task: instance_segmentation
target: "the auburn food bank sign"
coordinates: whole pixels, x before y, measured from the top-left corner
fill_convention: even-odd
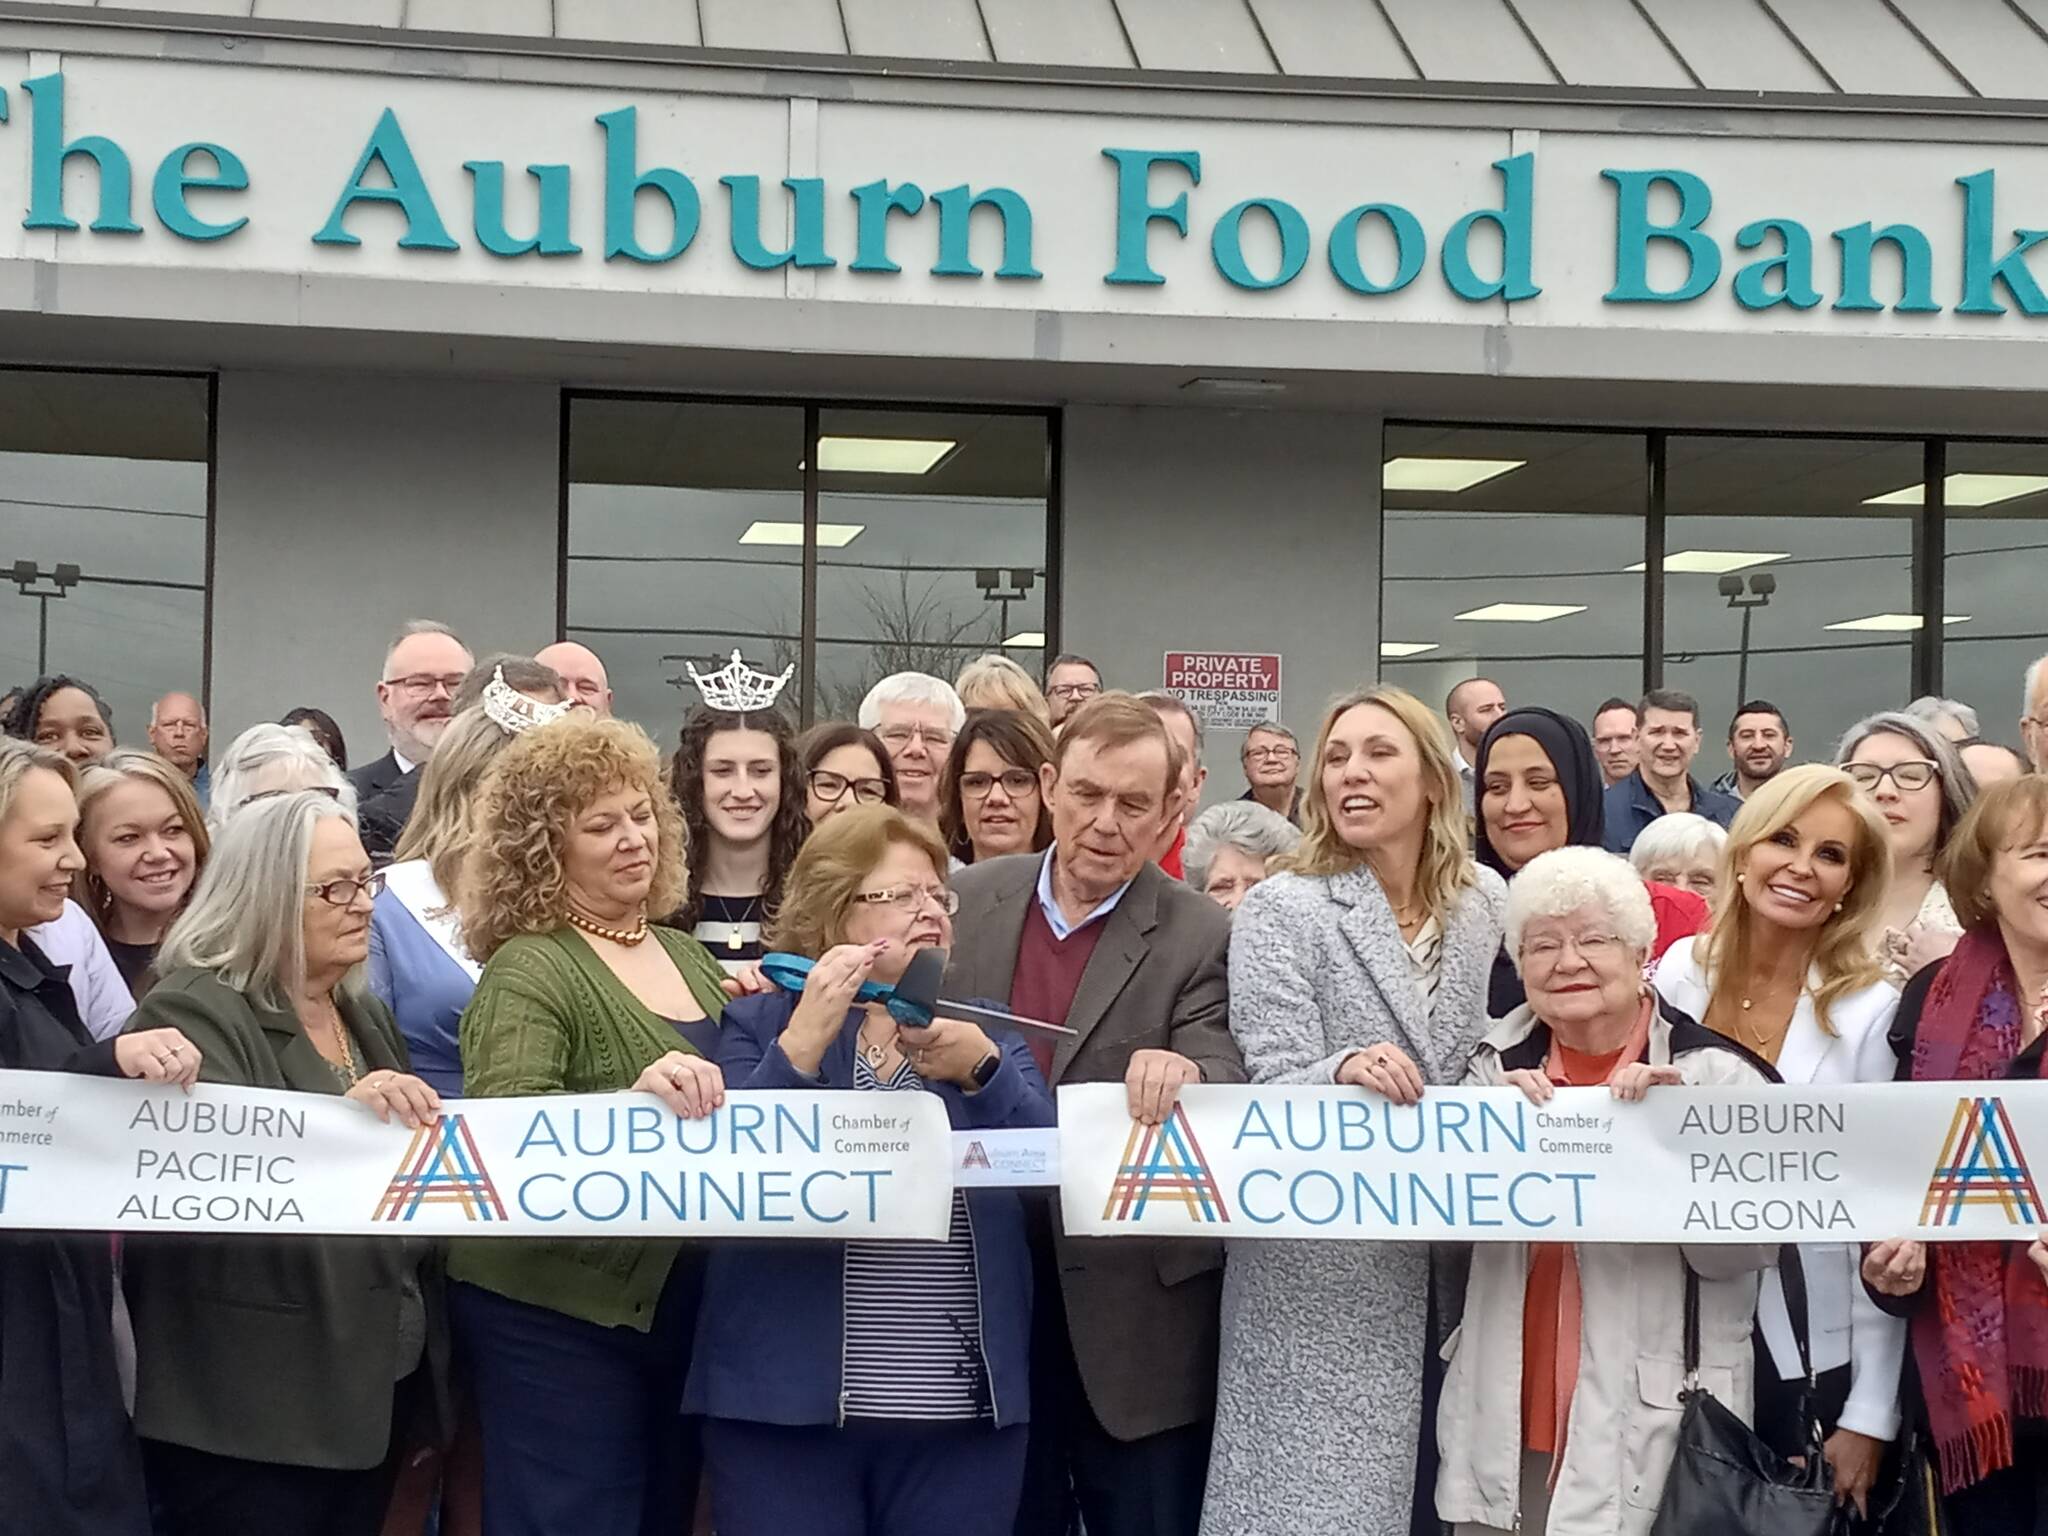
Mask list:
[[[1344,320],[1504,319],[1703,328],[1797,327],[1940,335],[2022,332],[2048,312],[2048,147],[1948,139],[1902,144],[1815,137],[1696,136],[1127,116],[1092,112],[650,91],[90,55],[0,54],[0,260],[352,274],[524,286],[985,307]]]

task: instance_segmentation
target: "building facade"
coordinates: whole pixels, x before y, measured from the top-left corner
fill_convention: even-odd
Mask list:
[[[1182,655],[1230,701],[1309,730],[1328,695],[1378,674],[1434,698],[1473,672],[1578,714],[1654,682],[1697,693],[1714,739],[1743,695],[1779,702],[1809,756],[1864,712],[1934,689],[1977,702],[1993,735],[2014,739],[2021,671],[2048,643],[2037,600],[2047,502],[2048,126],[2037,100],[2048,14],[2029,0],[1823,5],[1806,0],[685,0],[183,0],[151,10],[0,0],[0,575],[0,682],[69,670],[102,685],[130,739],[157,693],[203,685],[219,731],[316,703],[340,717],[360,757],[380,749],[370,688],[388,631],[418,614],[448,619],[481,652],[581,638],[609,661],[623,712],[671,738],[691,663],[795,664],[807,717],[842,714],[879,673],[1006,648],[1034,671],[1055,648],[1090,653],[1116,685],[1159,687]],[[1222,729],[1215,793],[1235,792]]]

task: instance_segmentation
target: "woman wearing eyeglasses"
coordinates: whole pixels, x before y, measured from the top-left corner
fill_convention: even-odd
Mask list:
[[[135,1419],[164,1536],[193,1536],[240,1528],[350,1536],[379,1530],[395,1445],[413,1442],[441,1403],[446,1351],[429,1248],[401,1239],[138,1236],[124,1248],[138,1359]],[[300,791],[245,806],[222,827],[199,885],[157,953],[162,979],[135,1012],[128,1033],[176,1028],[202,1051],[202,1081],[350,1098],[386,1121],[418,1127],[439,1115],[439,1095],[409,1070],[405,1042],[364,981],[373,900],[381,885],[348,814],[328,795]]]
[[[1888,979],[1900,987],[1918,970],[1952,952],[1961,937],[1961,924],[1936,868],[1950,838],[1976,796],[1976,785],[1951,741],[1920,720],[1903,713],[1887,712],[1866,717],[1844,736],[1836,760],[1883,817],[1892,852],[1892,879],[1881,916],[1880,954]]]
[[[955,1191],[949,1236],[942,1244],[868,1241],[720,1245],[709,1258],[704,1315],[683,1403],[702,1416],[714,1525],[722,1536],[781,1536],[792,1531],[878,1532],[944,1530],[959,1536],[1008,1536],[1021,1492],[1028,1411],[1031,1272],[1019,1192],[1009,1188]],[[918,949],[950,946],[957,897],[946,885],[947,853],[935,833],[896,810],[870,806],[831,819],[814,833],[795,863],[772,936],[776,948],[816,959],[802,993],[768,992],[729,1004],[719,1034],[719,1064],[734,1089],[936,1092],[957,1129],[1052,1125],[1054,1107],[1028,1050],[1015,1036],[993,1039],[974,1024],[940,1017],[927,1029],[901,1028],[881,1005],[856,998],[862,982],[895,983]]]
[[[1900,996],[1882,977],[1873,942],[1886,900],[1891,859],[1887,825],[1847,773],[1821,764],[1784,771],[1750,794],[1733,821],[1722,857],[1722,899],[1704,936],[1669,950],[1653,975],[1655,988],[1669,1003],[1773,1065],[1784,1082],[1836,1084],[1891,1081],[1896,1065],[1888,1035]],[[1885,1448],[1897,1431],[1904,1325],[1880,1312],[1858,1283],[1859,1252],[1853,1245],[1813,1244],[1799,1248],[1817,1383],[1810,1409],[1819,1422],[1839,1498],[1864,1506]],[[1802,1370],[1780,1279],[1775,1271],[1764,1279],[1756,1317],[1756,1431],[1786,1457],[1803,1454],[1807,1441]]]
[[[805,811],[812,826],[862,805],[886,804],[892,807],[899,805],[894,771],[882,741],[871,732],[849,722],[828,722],[815,726],[798,741],[798,755],[806,787]]]
[[[941,782],[940,827],[954,859],[967,866],[1006,854],[1043,851],[1052,841],[1051,817],[1042,794],[1041,773],[1052,761],[1054,745],[1049,728],[1032,716],[1011,709],[971,712],[949,755]]]

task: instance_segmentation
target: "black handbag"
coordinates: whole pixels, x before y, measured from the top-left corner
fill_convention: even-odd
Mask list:
[[[1801,1409],[1811,1447],[1802,1467],[1780,1456],[1700,1383],[1699,1278],[1686,1266],[1685,1320],[1686,1381],[1677,1448],[1650,1536],[1830,1536],[1839,1529],[1837,1507],[1817,1421],[1809,1406],[1816,1378],[1810,1360],[1807,1298],[1798,1250],[1789,1244],[1780,1250],[1779,1273],[1806,1383]]]

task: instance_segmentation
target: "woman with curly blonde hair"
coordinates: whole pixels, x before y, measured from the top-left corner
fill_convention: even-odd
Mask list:
[[[722,969],[692,936],[648,921],[677,907],[685,884],[681,816],[663,787],[656,747],[635,725],[574,714],[523,733],[502,750],[484,779],[456,896],[466,948],[484,968],[459,1030],[465,1094],[477,1097],[640,1090],[658,1094],[678,1115],[701,1119],[723,1102],[723,1079],[710,1057],[724,1000]],[[678,1415],[702,1282],[701,1262],[676,1240],[497,1241],[459,1245],[449,1262],[455,1316],[473,1365],[484,1444],[485,1526],[496,1533],[636,1532],[672,1526],[694,1507],[698,1463],[694,1427]]]
[[[1817,764],[1786,770],[1752,793],[1734,819],[1720,860],[1720,899],[1709,930],[1691,944],[1674,944],[1654,973],[1655,988],[1670,1004],[1772,1064],[1784,1082],[1837,1084],[1891,1081],[1896,1063],[1888,1037],[1900,996],[1883,977],[1878,949],[1893,863],[1886,821],[1849,773]],[[1806,1287],[1815,1385],[1808,1389],[1777,1271],[1765,1276],[1757,1311],[1756,1430],[1786,1456],[1804,1453],[1809,1412],[1819,1420],[1837,1494],[1862,1508],[1899,1420],[1899,1381],[1905,1341],[1904,1323],[1881,1313],[1858,1284],[1859,1251],[1854,1245],[1820,1244],[1798,1249]]]

